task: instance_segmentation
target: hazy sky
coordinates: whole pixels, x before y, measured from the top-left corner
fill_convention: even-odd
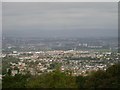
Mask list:
[[[37,3],[33,2],[26,2],[28,3],[22,2],[15,3],[13,2],[4,2],[2,7],[3,11],[3,35],[9,36],[13,36],[36,37],[97,37],[95,36],[102,37],[108,37],[113,36],[113,37],[117,36],[118,32],[118,8],[117,3],[112,3],[114,2],[109,3],[91,2],[87,3],[89,2],[82,3],[84,2],[74,2],[76,3],[70,2],[60,2],[54,3],[56,2],[44,2],[46,3],[41,2]]]

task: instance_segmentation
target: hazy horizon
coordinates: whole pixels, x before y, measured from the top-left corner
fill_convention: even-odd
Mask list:
[[[15,2],[3,2],[2,8],[3,18],[3,36],[22,37],[117,37],[118,35],[118,5],[117,3],[109,2],[104,3],[98,2],[86,2],[88,3],[78,2],[74,3],[66,2],[61,3],[57,2],[49,2],[45,3],[41,2],[37,3],[23,2],[19,3]]]

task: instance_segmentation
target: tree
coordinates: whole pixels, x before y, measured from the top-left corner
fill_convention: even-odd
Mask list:
[[[11,69],[8,69],[7,75],[8,74],[10,77],[11,73]]]
[[[86,79],[87,81],[87,76],[77,76],[76,78],[76,82],[78,86],[78,88],[85,88],[85,86],[84,86]]]
[[[30,77],[30,75],[24,75],[18,74],[14,76],[11,76],[7,75],[3,77],[2,84],[2,88],[25,88],[26,82]]]
[[[26,86],[29,88],[76,88],[77,86],[75,79],[75,78],[69,75],[67,75],[64,73],[60,72],[59,68],[58,70],[56,70],[53,72],[46,74],[38,76],[37,77],[32,79],[29,81],[28,81]]]
[[[119,89],[120,87],[120,64],[115,64],[117,65],[110,66],[106,71],[100,70],[97,71],[88,76],[88,78],[85,82],[85,87],[90,88],[115,88]]]

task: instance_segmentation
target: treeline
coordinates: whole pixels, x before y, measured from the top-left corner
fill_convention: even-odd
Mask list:
[[[16,63],[20,60],[19,59],[12,56],[7,56],[3,58],[2,59],[2,73],[3,75],[7,73],[6,69],[10,67],[10,62],[15,63]]]
[[[32,76],[29,74],[25,75],[21,75],[19,74],[14,76],[8,75],[4,76],[2,80],[2,87],[5,88],[76,88],[81,89],[85,88],[89,89],[104,88],[113,88],[120,89],[120,64],[116,64],[111,66],[105,71],[100,70],[93,72],[87,76],[72,76],[69,74],[65,72],[64,73],[62,72],[58,69],[53,72],[45,74],[44,74],[37,76]]]

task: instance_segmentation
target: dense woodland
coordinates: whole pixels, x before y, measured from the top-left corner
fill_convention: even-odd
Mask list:
[[[83,88],[93,89],[98,88],[113,88],[120,89],[120,64],[116,64],[112,66],[111,66],[105,71],[100,70],[92,72],[92,73],[87,76],[72,76],[66,72],[62,72],[58,69],[57,69],[53,72],[45,74],[44,74],[37,76],[31,76],[30,74],[24,75],[16,74],[18,75],[12,76],[11,77],[10,72],[5,76],[4,76],[2,81],[3,87],[4,88],[80,88],[78,89]]]

